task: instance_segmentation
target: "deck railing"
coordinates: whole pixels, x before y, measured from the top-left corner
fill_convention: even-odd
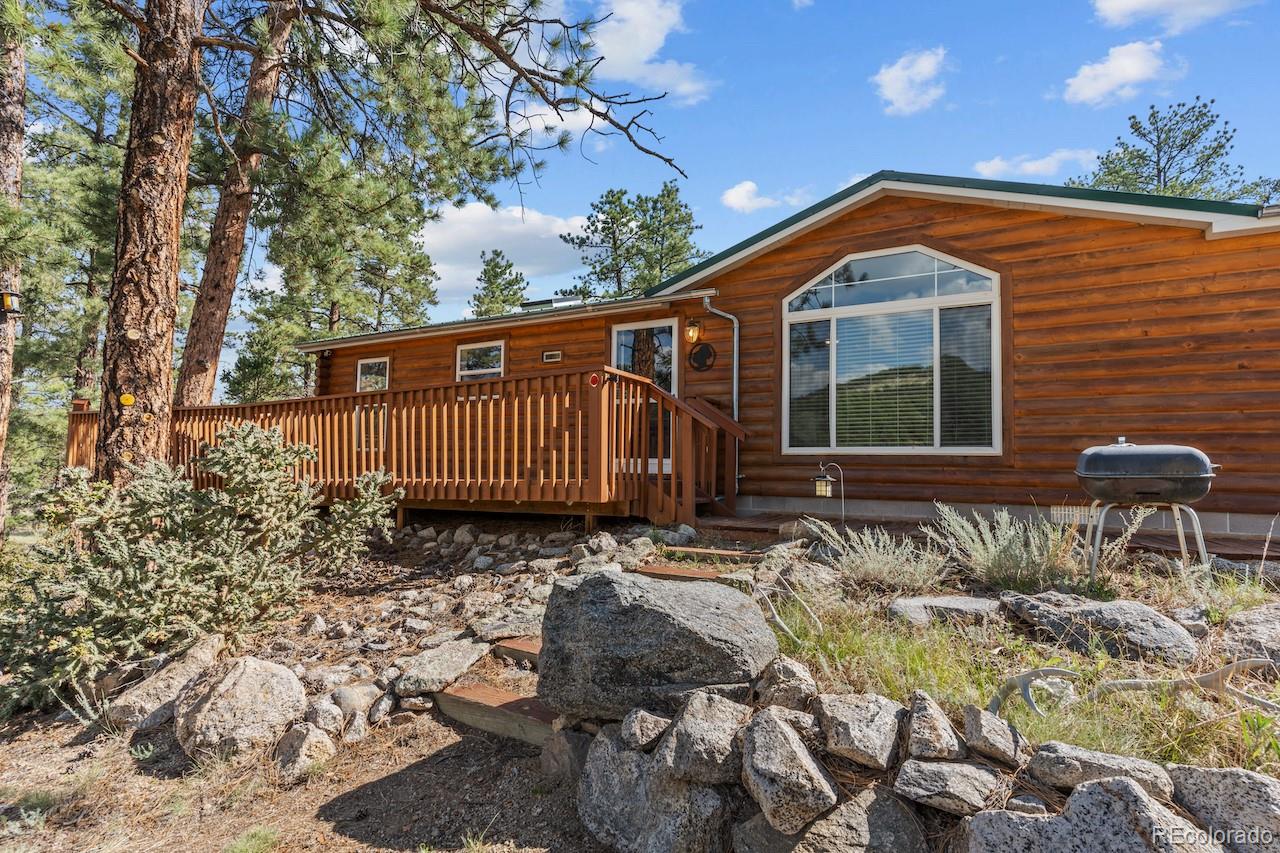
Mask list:
[[[562,504],[570,511],[643,515],[656,522],[692,521],[699,500],[732,511],[739,426],[701,401],[679,401],[645,378],[606,367],[447,384],[414,389],[348,394],[239,405],[176,408],[169,460],[188,469],[197,486],[210,485],[191,460],[227,426],[249,421],[280,429],[287,441],[314,446],[317,458],[300,464],[296,474],[319,484],[326,499],[349,497],[360,474],[386,469],[409,503],[463,502],[489,505]],[[93,466],[98,421],[96,411],[69,414],[67,464]]]

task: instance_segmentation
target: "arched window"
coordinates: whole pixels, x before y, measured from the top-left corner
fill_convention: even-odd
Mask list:
[[[787,296],[784,305],[784,452],[988,454],[1000,453],[999,275],[917,245],[849,256],[810,283]]]

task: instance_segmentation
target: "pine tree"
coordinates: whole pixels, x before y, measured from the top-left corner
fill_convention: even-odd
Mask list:
[[[1085,187],[1191,198],[1224,200],[1265,199],[1274,191],[1274,182],[1261,178],[1254,182],[1246,181],[1244,167],[1231,162],[1236,130],[1213,109],[1214,100],[1203,101],[1198,95],[1191,103],[1177,102],[1163,110],[1151,105],[1145,118],[1133,114],[1128,118],[1130,138],[1118,137],[1112,148],[1103,154],[1092,172],[1068,181],[1069,186]]]
[[[27,57],[29,75],[40,82],[29,92],[27,152],[23,178],[24,218],[36,237],[22,254],[23,316],[14,356],[14,390],[9,459],[13,517],[31,516],[37,492],[61,465],[68,398],[93,396],[97,390],[103,294],[111,273],[118,188],[133,63],[119,51],[120,28],[101,15],[89,13],[68,19],[38,19]]]
[[[560,239],[580,252],[586,271],[579,276],[577,285],[558,291],[561,295],[579,298],[585,301],[614,298],[629,295],[637,290],[635,280],[641,257],[638,247],[641,231],[634,207],[626,189],[609,189],[592,205],[582,232],[562,234]]]
[[[305,394],[312,384],[311,361],[296,351],[295,345],[304,340],[372,332],[426,323],[437,300],[435,272],[418,235],[429,216],[404,184],[404,177],[376,169],[377,157],[361,166],[345,159],[333,140],[308,140],[292,148],[290,168],[270,164],[265,168],[264,199],[256,225],[271,234],[265,259],[281,271],[279,287],[252,287],[246,295],[248,331],[240,334],[236,362],[222,375],[228,397],[240,402]],[[344,218],[334,219],[335,207],[346,211]]]
[[[632,199],[624,189],[608,189],[592,206],[586,225],[581,232],[560,235],[562,240],[579,251],[586,271],[578,277],[578,285],[558,291],[562,295],[588,300],[611,299],[637,295],[706,256],[693,242],[693,234],[701,227],[695,223],[691,209],[680,197],[676,181],[669,181],[653,196],[637,195]]]
[[[474,317],[488,317],[504,315],[516,311],[525,300],[528,283],[525,277],[499,248],[490,252],[481,252],[482,269],[477,278],[479,286],[469,301]]]
[[[0,15],[0,206],[5,206],[3,221],[7,232],[14,226],[20,227],[23,165],[25,140],[26,68],[25,54],[28,25],[24,8],[17,4],[7,3]],[[18,320],[12,313],[6,312],[0,318],[0,537],[3,533],[8,512],[9,473],[6,453],[12,405],[15,343],[18,332]],[[8,257],[0,258],[0,290],[16,293],[21,290],[21,263],[10,248],[4,252]]]
[[[680,198],[677,181],[669,180],[663,184],[659,192],[652,196],[637,196],[633,204],[640,224],[640,239],[638,243],[640,262],[636,278],[636,289],[641,291],[655,286],[707,256],[693,241],[693,234],[702,227],[695,223],[692,211]]]
[[[650,99],[600,91],[590,73],[599,60],[588,37],[594,22],[564,20],[542,11],[540,0],[521,0],[463,4],[421,0],[411,5],[388,0],[337,0],[318,6],[298,5],[293,37],[303,30],[301,72],[312,85],[282,100],[312,115],[351,116],[347,133],[338,133],[352,162],[364,160],[370,150],[394,158],[428,151],[430,105],[453,103],[471,117],[446,137],[469,150],[477,148],[475,130],[497,124],[499,147],[511,165],[531,160],[539,145],[528,125],[531,113],[585,111],[601,130],[620,134],[639,150],[673,163],[644,144],[643,104]],[[104,347],[103,397],[98,434],[97,475],[117,483],[129,478],[129,463],[167,456],[172,412],[172,363],[177,312],[183,208],[199,94],[214,105],[243,84],[244,76],[206,82],[200,75],[203,54],[210,53],[209,68],[236,70],[260,51],[262,9],[238,0],[149,0],[141,11],[125,0],[98,0],[137,30],[137,46],[129,49],[137,64]],[[236,150],[221,131],[221,109],[212,111],[211,126],[225,149]],[[337,37],[327,23],[349,28],[353,22],[364,26],[354,38]],[[368,87],[363,82],[418,80],[419,86]],[[460,180],[482,188],[484,176],[462,175]],[[422,163],[424,173],[430,177],[432,163]],[[357,66],[375,71],[363,78]]]

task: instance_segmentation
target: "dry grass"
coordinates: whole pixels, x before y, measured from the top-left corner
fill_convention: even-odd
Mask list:
[[[281,841],[279,834],[273,828],[259,826],[247,831],[223,848],[224,853],[268,853],[278,847]]]
[[[816,552],[833,566],[847,585],[857,589],[870,589],[883,592],[918,593],[935,587],[940,583],[947,566],[946,556],[926,543],[920,543],[908,537],[895,536],[880,528],[867,528],[857,531],[846,528],[842,532],[826,521],[807,517],[802,522],[817,539]]]
[[[995,587],[1024,591],[1037,591],[1079,583],[1083,568],[1075,555],[1078,538],[1074,525],[1059,524],[1042,517],[1022,519],[1013,516],[1005,509],[996,510],[990,517],[976,511],[967,517],[949,505],[937,503],[938,520],[923,528],[927,538],[977,580]]]
[[[957,716],[966,703],[985,707],[1002,683],[1013,674],[1041,666],[1061,666],[1081,673],[1077,691],[1082,696],[1100,680],[1137,677],[1177,677],[1183,673],[1156,665],[1081,654],[1036,642],[1007,626],[957,627],[940,624],[921,629],[886,619],[874,608],[852,606],[822,613],[825,632],[820,633],[798,613],[788,619],[801,642],[798,646],[784,638],[785,651],[810,665],[824,690],[880,693],[903,702],[914,689],[925,689]],[[1003,711],[1032,741],[1062,740],[1090,748],[1133,755],[1159,761],[1172,761],[1216,767],[1244,766],[1273,773],[1280,772],[1280,755],[1271,754],[1275,732],[1258,729],[1251,713],[1209,697],[1185,693],[1167,696],[1144,693],[1125,693],[1054,709],[1050,700],[1039,702],[1049,716],[1038,718],[1015,697]],[[1262,696],[1272,687],[1256,682],[1249,688]],[[1207,661],[1197,671],[1217,666]]]

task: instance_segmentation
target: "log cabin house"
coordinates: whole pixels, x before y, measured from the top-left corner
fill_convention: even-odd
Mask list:
[[[300,473],[318,479],[331,498],[346,493],[360,471],[385,467],[406,490],[405,506],[646,516],[656,521],[692,521],[696,513],[832,512],[813,492],[819,462],[840,463],[851,517],[886,519],[926,519],[937,500],[968,507],[1042,508],[1085,504],[1072,469],[1081,449],[1115,440],[1194,444],[1223,466],[1213,490],[1200,506],[1207,531],[1257,535],[1280,509],[1280,212],[1253,205],[882,171],[727,249],[635,298],[587,304],[537,303],[511,315],[306,343],[301,349],[317,358],[314,398],[176,411],[173,456],[183,462],[225,423],[246,418],[280,426],[291,439],[315,444],[319,458]],[[92,458],[94,415],[72,414],[68,461],[84,465]]]

